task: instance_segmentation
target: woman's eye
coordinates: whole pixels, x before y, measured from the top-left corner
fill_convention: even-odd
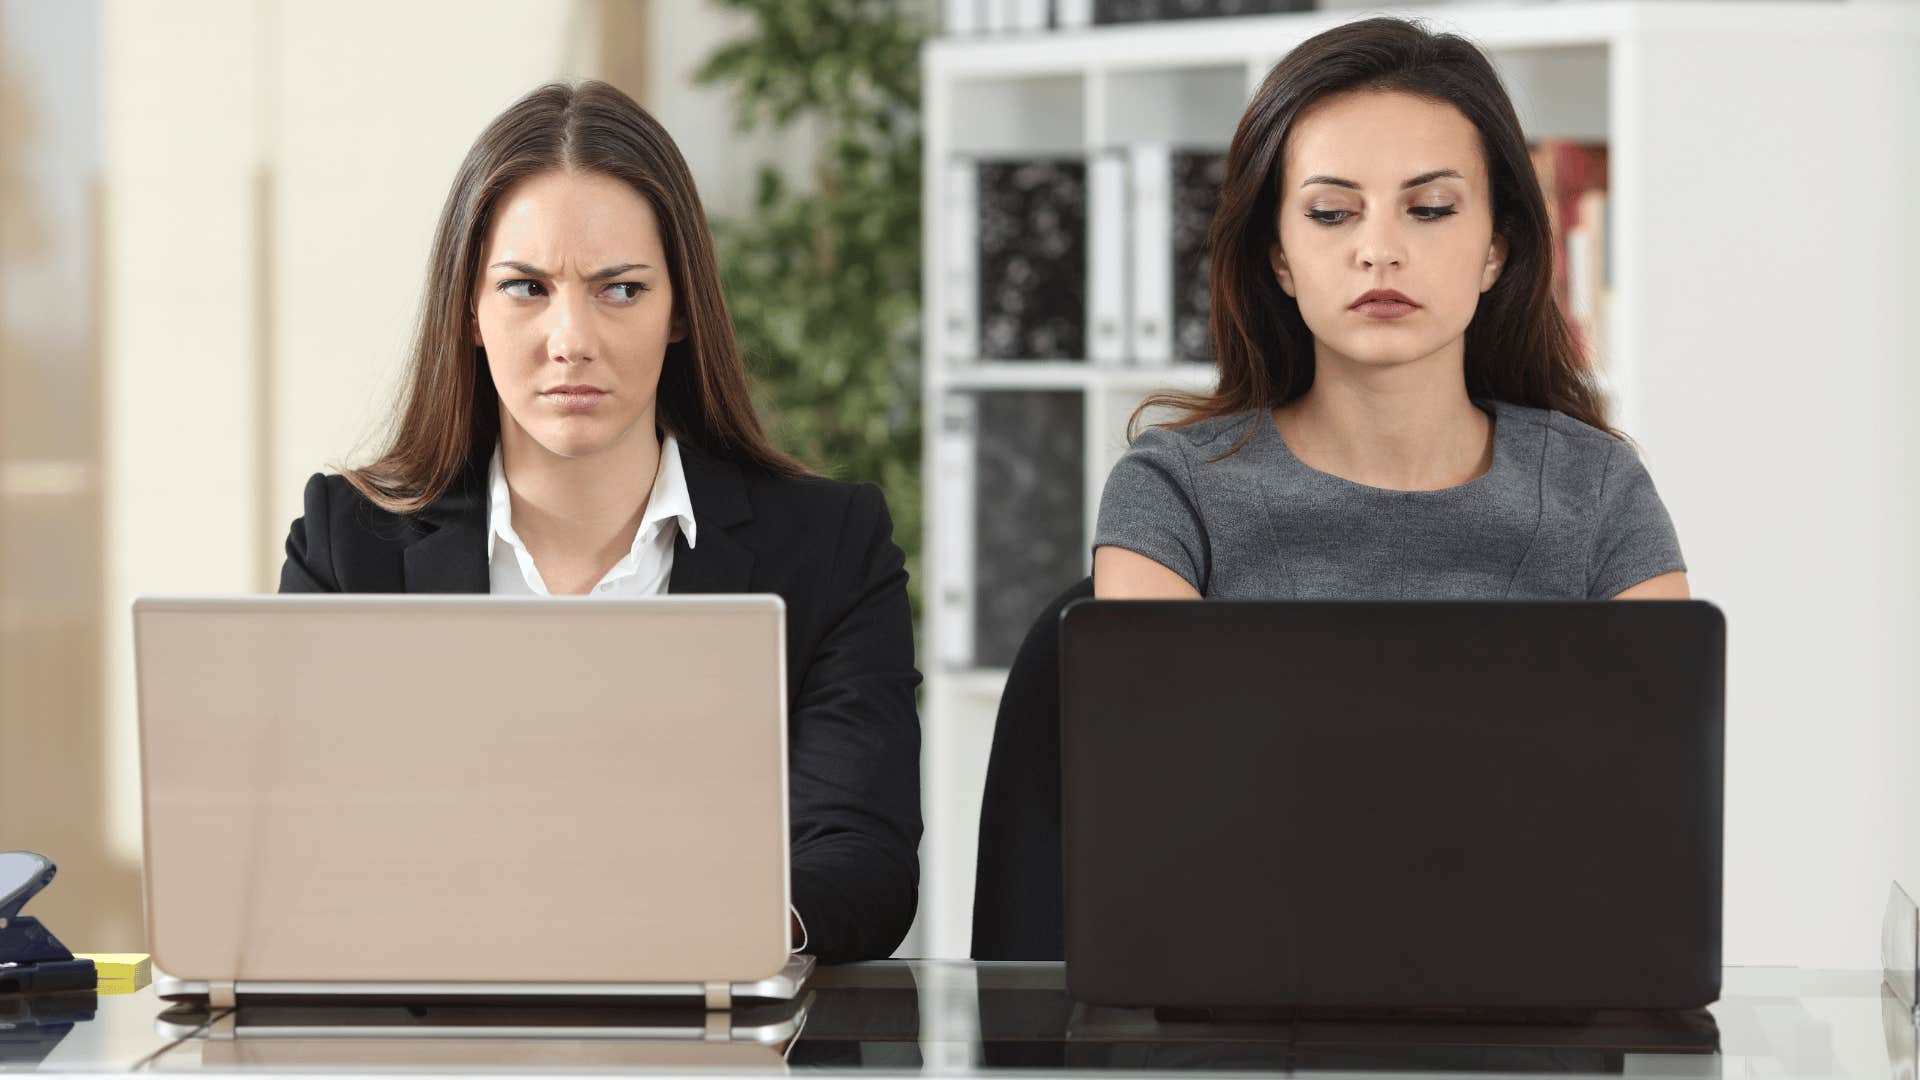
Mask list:
[[[614,299],[623,302],[629,302],[635,299],[642,293],[648,290],[648,286],[642,283],[634,282],[616,282],[606,286],[607,293]]]
[[[543,295],[544,291],[538,282],[527,279],[511,279],[500,282],[496,287],[498,291],[508,296],[520,299],[529,299],[539,295]]]
[[[1452,204],[1443,206],[1418,206],[1410,209],[1410,213],[1420,221],[1433,221],[1455,214],[1456,209]],[[1335,225],[1340,223],[1353,213],[1345,210],[1316,210],[1307,211],[1307,216],[1312,220],[1325,225]]]

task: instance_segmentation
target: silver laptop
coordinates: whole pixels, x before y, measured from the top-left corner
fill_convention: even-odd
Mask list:
[[[624,600],[450,596],[141,597],[133,604],[143,787],[147,935],[160,996],[231,1004],[240,997],[315,995],[701,998],[708,1008],[729,1008],[733,998],[793,998],[811,969],[811,958],[790,956],[784,607],[778,596],[741,595]]]

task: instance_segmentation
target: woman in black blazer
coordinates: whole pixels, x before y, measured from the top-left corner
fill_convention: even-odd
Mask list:
[[[594,82],[544,86],[512,105],[481,134],[462,164],[439,220],[407,387],[389,448],[368,466],[312,476],[288,540],[281,592],[587,593],[607,596],[747,592],[778,593],[787,606],[791,863],[796,942],[828,963],[888,956],[903,938],[915,913],[920,835],[917,683],[904,563],[880,489],[817,478],[771,445],[755,416],[722,296],[704,212],[682,156],[659,124],[616,88]]]

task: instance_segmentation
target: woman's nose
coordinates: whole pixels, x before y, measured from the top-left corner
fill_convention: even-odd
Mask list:
[[[1358,256],[1368,269],[1384,266],[1398,266],[1403,263],[1405,248],[1397,229],[1393,224],[1369,224],[1360,232]]]
[[[593,359],[597,354],[596,344],[591,337],[591,320],[589,316],[589,302],[578,290],[562,289],[550,309],[551,317],[547,337],[547,349],[550,360],[565,363],[577,363]]]

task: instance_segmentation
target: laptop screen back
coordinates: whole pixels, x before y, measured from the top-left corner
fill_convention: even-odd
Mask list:
[[[753,981],[779,972],[788,954],[784,614],[778,597],[683,597],[628,601],[467,597],[263,597],[214,600],[143,598],[134,605],[145,818],[146,914],[155,966],[175,978],[224,981],[647,982]]]
[[[1092,601],[1068,608],[1062,635],[1065,934],[1070,988],[1084,1001],[1114,1005],[1564,1008],[1692,1008],[1715,999],[1720,979],[1724,622],[1707,603],[1309,603]]]

